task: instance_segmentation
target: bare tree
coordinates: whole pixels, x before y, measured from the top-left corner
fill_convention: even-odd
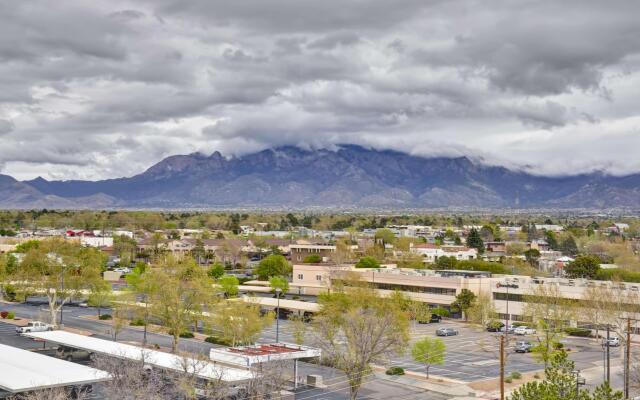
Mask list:
[[[148,358],[148,352],[141,350],[141,358],[138,362],[123,358],[108,356],[94,356],[92,363],[93,367],[107,372],[111,374],[112,379],[102,384],[105,392],[105,397],[109,399],[134,400],[159,400],[170,399],[173,391],[168,385],[163,373],[152,368],[147,364]]]
[[[82,400],[90,398],[90,394],[87,389],[84,389],[79,387],[75,387],[68,388],[59,387],[57,388],[50,388],[21,394],[7,398],[10,400],[68,400],[73,399]]]
[[[323,307],[314,320],[315,341],[322,351],[328,362],[345,373],[350,385],[350,398],[355,399],[367,373],[374,362],[384,362],[392,353],[403,352],[408,340],[408,317],[394,301],[380,297],[375,290],[365,287],[347,287],[345,292],[328,294],[320,298]]]

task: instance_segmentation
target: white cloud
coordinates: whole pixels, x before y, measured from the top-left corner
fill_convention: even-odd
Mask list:
[[[52,7],[45,1],[0,5],[0,159],[3,171],[22,179],[35,177],[96,179],[132,175],[169,155],[192,152],[242,154],[282,144],[326,148],[343,142],[393,149],[429,156],[466,155],[480,161],[554,175],[601,170],[620,174],[640,171],[636,153],[639,146],[640,27],[636,20],[640,3],[628,2],[541,1],[518,4],[509,1],[461,2],[411,0],[366,2],[327,0],[319,3],[290,0],[229,2],[218,0],[132,2],[121,0],[106,3],[68,2]]]

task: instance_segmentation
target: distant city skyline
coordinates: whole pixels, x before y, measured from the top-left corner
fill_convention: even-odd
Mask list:
[[[467,156],[485,163],[523,169],[538,174],[561,175],[603,170],[616,175],[640,172],[640,113],[637,106],[640,100],[640,3],[631,1],[600,1],[460,2],[409,0],[334,1],[254,0],[228,2],[220,0],[168,1],[51,2],[37,1],[0,3],[0,172],[21,179],[99,179],[136,175],[167,156],[195,152],[240,155],[285,144],[318,149],[348,143],[427,156]]]

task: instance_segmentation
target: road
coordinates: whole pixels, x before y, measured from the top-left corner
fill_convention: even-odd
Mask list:
[[[332,368],[301,362],[299,366],[300,375],[318,374],[323,376],[326,388],[320,389],[305,387],[301,388],[296,394],[296,400],[343,400],[348,398],[349,386],[345,377],[341,372]],[[364,385],[358,399],[380,400],[394,398],[399,395],[405,400],[422,399],[428,394],[428,398],[435,400],[443,400],[448,398],[433,392],[394,383],[371,374]],[[83,318],[88,315],[97,315],[97,309],[89,307],[75,307],[69,306],[64,308],[64,319],[65,326],[91,332],[98,338],[112,340],[111,327],[109,323]],[[0,321],[0,343],[31,350],[42,348],[43,344],[15,334],[15,326]],[[12,304],[2,303],[0,309],[15,312],[17,317],[22,318],[47,320],[48,312],[46,306],[39,304]],[[181,339],[179,346],[181,351],[208,354],[210,348],[219,346],[192,339]],[[124,328],[118,335],[118,341],[141,342],[143,338],[143,334],[141,330],[130,328]],[[171,345],[171,337],[167,335],[149,332],[146,337],[149,344],[155,344],[168,349]],[[280,341],[293,341],[291,334],[291,325],[286,321],[280,321]],[[276,328],[275,324],[264,330],[260,342],[275,342]],[[107,309],[102,313],[109,313]],[[96,399],[101,397],[94,395]]]

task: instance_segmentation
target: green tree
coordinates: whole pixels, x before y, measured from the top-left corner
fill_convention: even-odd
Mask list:
[[[552,250],[558,250],[559,246],[558,240],[555,233],[552,231],[545,231],[545,239],[549,246]]]
[[[151,297],[150,302],[153,317],[161,322],[166,331],[173,337],[172,346],[172,352],[177,351],[180,335],[188,329],[193,323],[202,318],[202,312],[210,306],[215,299],[212,283],[204,270],[190,257],[176,258],[172,256],[164,257],[157,263],[148,269],[150,284],[159,289],[155,291]]]
[[[380,264],[376,258],[370,256],[366,256],[361,258],[360,259],[355,265],[356,268],[379,268]]]
[[[529,249],[524,252],[525,258],[528,263],[533,267],[536,267],[539,259],[541,255],[540,251],[536,249]]]
[[[456,268],[458,261],[455,256],[441,256],[436,260],[435,265],[436,269],[448,270],[451,269],[456,269]]]
[[[562,240],[559,248],[562,253],[566,255],[572,256],[572,257],[578,254],[578,250],[577,245],[574,238],[571,234],[567,234],[565,238]]]
[[[95,280],[92,285],[90,289],[90,293],[87,300],[87,305],[97,308],[98,316],[99,318],[101,314],[101,309],[111,306],[113,299],[113,294],[111,285],[109,282],[102,280]]]
[[[254,344],[257,339],[264,328],[268,327],[274,321],[274,313],[270,312],[263,315],[261,313],[260,305],[252,302],[238,301],[227,301],[219,304],[214,310],[206,319],[210,329],[221,337],[221,339],[231,346]]]
[[[237,296],[239,289],[239,282],[238,278],[232,275],[224,275],[218,279],[217,283],[220,288],[221,292],[228,298]]]
[[[610,387],[606,383],[596,388],[592,397],[586,389],[577,389],[575,369],[575,363],[568,359],[568,355],[565,351],[561,351],[554,354],[551,359],[550,365],[545,368],[545,379],[541,381],[535,381],[527,383],[514,390],[508,400],[620,400],[624,397],[621,392],[613,392]]]
[[[57,238],[42,241],[28,250],[19,266],[13,275],[6,277],[16,282],[14,286],[22,298],[29,294],[37,293],[46,295],[48,301],[51,324],[56,324],[56,316],[62,307],[72,299],[81,297],[84,290],[90,290],[103,280],[100,274],[106,261],[106,256],[99,249],[83,247],[78,243]]]
[[[377,239],[382,240],[384,244],[391,244],[395,243],[396,239],[395,235],[392,230],[385,228],[381,228],[383,229],[378,229],[375,234],[375,239]]]
[[[432,365],[441,365],[444,363],[446,346],[442,340],[438,338],[425,337],[414,344],[411,350],[412,357],[417,362],[424,364],[426,369],[426,377],[429,378],[429,370]]]
[[[589,255],[581,255],[576,257],[574,261],[570,263],[565,267],[565,271],[566,275],[570,278],[581,278],[594,279],[597,275],[600,268],[600,260],[598,257]]]
[[[467,310],[473,306],[476,300],[476,295],[468,289],[462,289],[460,293],[456,295],[455,301],[450,305],[453,309],[462,313],[466,321],[468,317]]]
[[[277,293],[275,289],[280,289],[280,296],[282,296],[288,292],[289,288],[289,282],[287,278],[279,276],[274,276],[269,279],[269,284],[271,288],[273,293]]]
[[[469,231],[469,232],[466,243],[468,247],[473,248],[474,248],[478,251],[478,255],[484,253],[484,243],[477,229],[473,228]]]
[[[225,271],[224,266],[219,263],[215,263],[208,269],[207,273],[210,278],[217,279],[224,275]]]
[[[261,279],[265,280],[272,276],[287,276],[290,272],[291,267],[289,263],[285,257],[281,255],[275,255],[273,254],[268,256],[261,260],[255,271],[256,275]]]

